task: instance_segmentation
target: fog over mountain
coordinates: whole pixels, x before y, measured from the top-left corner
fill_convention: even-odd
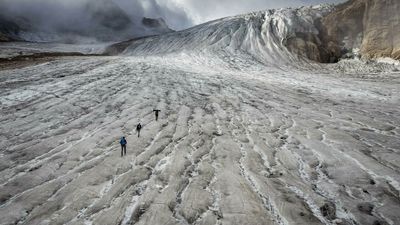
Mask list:
[[[55,0],[0,0],[0,40],[6,40],[4,35],[12,39],[34,41],[61,41],[66,42],[85,41],[94,39],[102,41],[112,41],[124,40],[136,37],[165,33],[170,31],[169,27],[174,30],[181,30],[211,20],[227,16],[270,8],[307,5],[321,3],[334,3],[341,2],[341,0],[314,0],[310,1],[298,0],[286,0],[277,2],[269,0],[231,1],[205,1],[183,0],[75,0],[68,1]],[[144,25],[142,21],[144,17],[149,18],[164,19],[156,21],[159,25],[150,27]]]
[[[166,0],[172,2],[182,6],[186,11],[191,19],[197,24],[216,19],[228,16],[232,16],[245,13],[267,9],[271,9],[291,7],[295,7],[313,5],[324,3],[335,4],[340,3],[345,1],[343,0],[282,0],[278,1],[274,0],[217,0],[219,1],[211,0],[204,0],[200,1],[196,0]]]
[[[59,0],[54,1],[46,0],[36,0],[34,1],[22,0],[15,1],[11,0],[2,0],[0,3],[0,31],[16,39],[20,39],[32,41],[47,41],[71,39],[78,39],[93,38],[104,41],[113,40],[123,40],[135,37],[163,33],[171,31],[167,26],[162,18],[165,18],[171,21],[191,21],[184,12],[177,9],[162,8],[156,1],[132,1],[120,0],[116,1],[108,0],[74,0],[66,2]],[[158,26],[146,26],[142,21],[146,17],[156,18]]]

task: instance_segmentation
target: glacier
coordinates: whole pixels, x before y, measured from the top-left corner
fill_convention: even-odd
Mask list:
[[[105,48],[104,55],[49,57],[47,61],[30,59],[28,54],[40,52],[68,51],[69,45],[2,43],[0,48],[5,58],[10,57],[10,62],[0,70],[0,224],[156,224],[194,224],[198,225],[221,224],[244,225],[271,224],[400,224],[400,155],[400,81],[399,62],[390,60],[366,61],[353,59],[343,60],[336,64],[320,64],[289,51],[285,46],[285,40],[299,32],[318,34],[315,21],[333,8],[325,6],[270,10],[220,19],[182,31],[132,40],[108,46],[74,46],[74,52],[101,53]],[[128,140],[127,157],[120,157],[119,139],[123,135]],[[28,50],[23,66],[13,64],[13,56]],[[135,127],[139,122],[144,125],[139,139],[136,134]],[[161,109],[159,121],[155,121],[153,113],[154,108]]]

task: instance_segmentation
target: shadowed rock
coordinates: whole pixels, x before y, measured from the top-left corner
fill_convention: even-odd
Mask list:
[[[321,205],[320,210],[323,216],[329,220],[334,220],[336,217],[336,207],[333,203],[329,202],[326,202],[322,207]]]
[[[358,207],[359,211],[360,211],[367,214],[372,215],[372,212],[374,208],[374,205],[372,203],[366,202],[364,203],[362,203],[358,204]]]

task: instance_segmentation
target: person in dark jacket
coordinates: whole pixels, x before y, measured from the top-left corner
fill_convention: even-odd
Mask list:
[[[136,131],[137,129],[138,137],[140,137],[140,132],[142,128],[142,125],[139,123],[137,126]]]
[[[122,158],[125,154],[126,156],[126,149],[127,141],[125,137],[122,137],[120,141],[121,147],[121,156]]]
[[[155,109],[155,110],[152,111],[155,112],[156,121],[158,121],[159,113],[160,112],[162,111],[160,110]]]

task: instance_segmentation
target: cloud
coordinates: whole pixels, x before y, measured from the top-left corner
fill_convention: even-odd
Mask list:
[[[332,3],[334,4],[346,1],[344,0],[275,0],[200,0],[166,0],[168,1],[181,6],[188,14],[195,24],[197,24],[216,19],[228,16],[236,15],[254,11],[258,11],[266,9],[282,8],[287,7],[295,7],[308,5],[312,5],[324,3]]]
[[[158,18],[164,18],[172,28],[178,29],[189,26],[193,24],[192,20],[183,9],[181,4],[175,4],[174,2],[167,0],[0,0],[0,15],[16,17],[23,17],[41,26],[49,27],[61,25],[59,24],[71,23],[70,25],[78,26],[84,23],[88,20],[88,16],[85,11],[85,8],[88,3],[102,7],[105,5],[111,5],[105,2],[113,2],[120,6],[132,19],[140,21],[143,17]]]
[[[113,40],[124,40],[136,37],[157,34],[168,30],[162,27],[158,28],[153,28],[145,27],[142,23],[143,17],[156,18],[163,18],[172,29],[180,29],[188,27],[194,24],[192,20],[180,5],[174,4],[168,4],[163,0],[0,0],[0,33],[9,30],[9,24],[16,24],[19,28],[15,38],[33,41],[70,41],[74,42],[84,38],[106,41]]]
[[[97,29],[98,24],[94,24],[92,15],[88,15],[87,11],[88,3],[91,7],[95,7],[101,8],[100,12],[106,12],[109,14],[106,18],[115,18],[125,22],[124,16],[129,17],[137,26],[131,29],[135,29],[132,33],[139,37],[143,31],[139,26],[143,17],[156,18],[163,18],[172,29],[178,30],[212,20],[228,16],[266,9],[306,5],[322,3],[337,3],[344,0],[236,0],[0,0],[0,17],[9,17],[16,18],[20,21],[30,23],[33,29],[39,29],[43,32],[52,32],[61,30],[74,31],[80,32],[85,31],[89,34],[94,29],[97,31],[102,28]],[[122,15],[117,11],[122,9],[126,15]],[[115,9],[115,4],[120,6],[118,10]],[[114,11],[114,15],[106,10]]]
[[[132,6],[123,8],[133,9],[132,5],[138,5],[137,3],[143,7],[142,11],[145,16],[153,18],[163,17],[171,28],[178,30],[219,18],[241,14],[249,12],[267,9],[290,7],[294,7],[319,4],[324,3],[329,3],[334,4],[346,1],[347,0],[267,0],[115,0],[121,4],[130,5]]]
[[[189,27],[193,25],[194,21],[186,11],[183,4],[174,1],[168,0],[114,0],[118,4],[130,15],[142,17],[157,18],[163,18],[171,28],[177,30]]]

